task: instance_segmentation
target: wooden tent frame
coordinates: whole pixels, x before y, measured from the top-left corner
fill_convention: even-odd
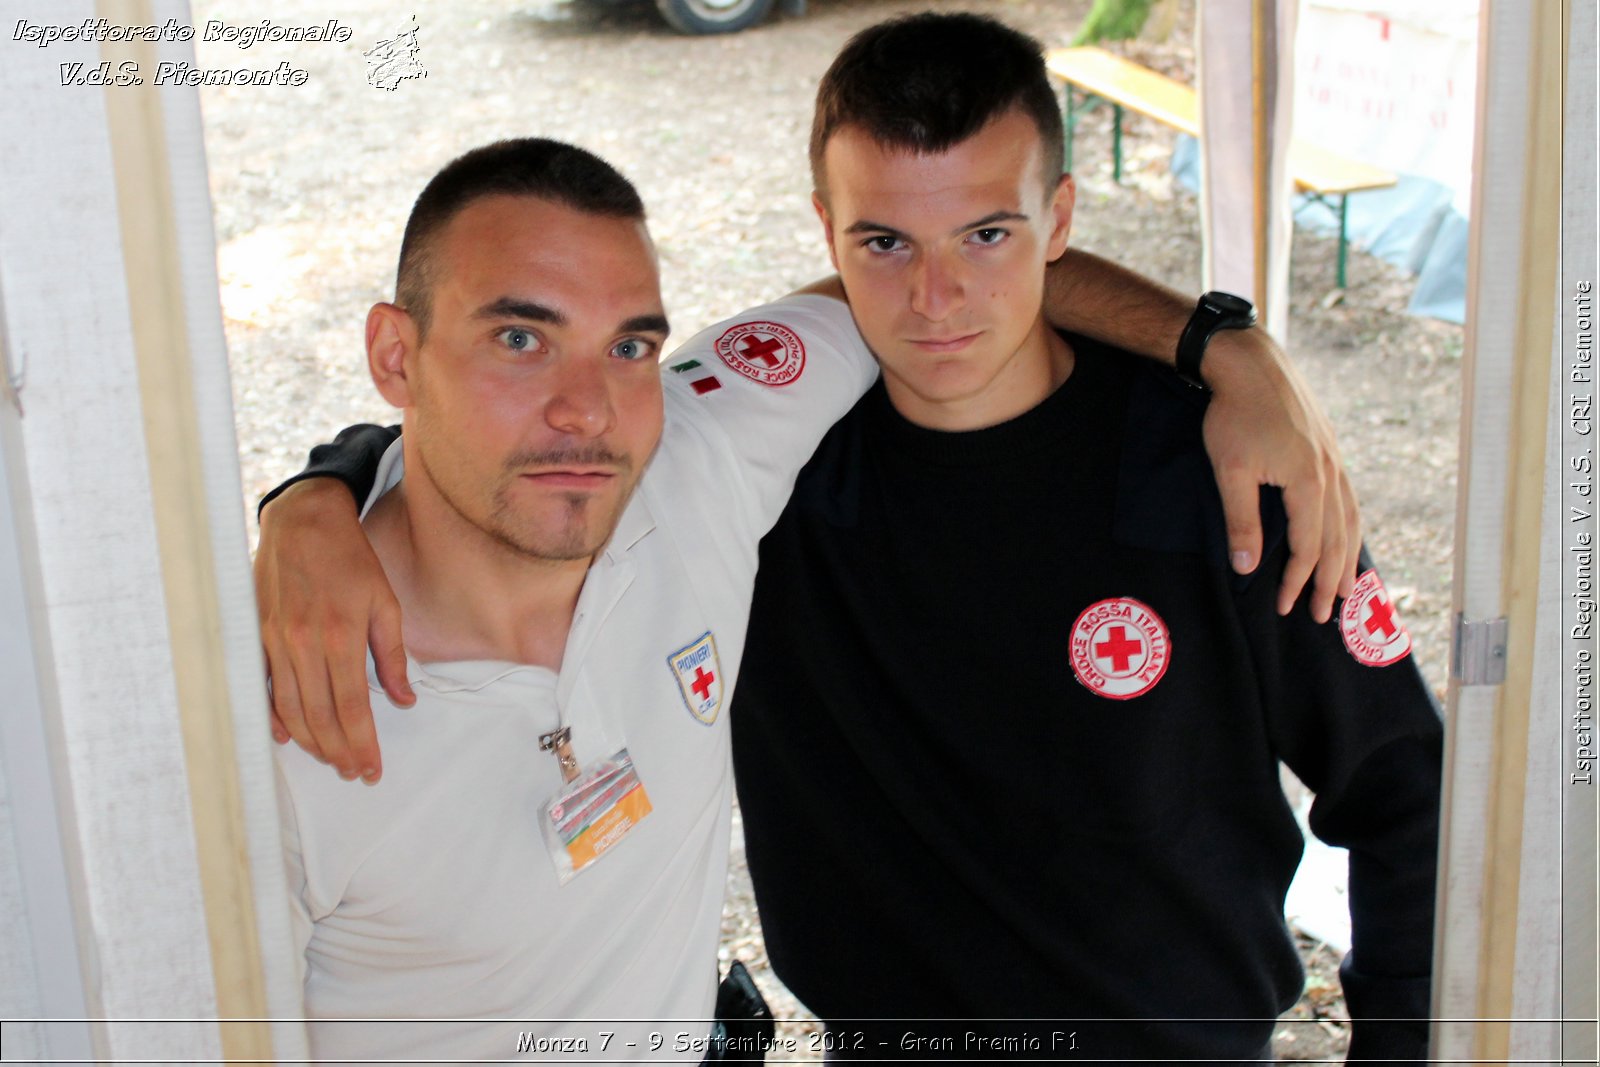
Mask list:
[[[64,91],[57,70],[62,61],[193,60],[192,47],[167,43],[12,50],[0,72],[0,320],[0,584],[0,682],[11,699],[0,724],[0,845],[19,856],[15,879],[0,879],[0,923],[26,933],[25,951],[0,953],[10,1019],[0,1026],[8,1051],[35,1049],[39,1057],[293,1059],[305,1056],[295,961],[284,958],[287,930],[258,643],[248,574],[197,97],[193,90]],[[1449,697],[1451,731],[1436,984],[1435,1056],[1478,1062],[1593,1062],[1595,1043],[1595,790],[1558,789],[1573,746],[1561,713],[1575,696],[1569,673],[1565,477],[1549,461],[1588,446],[1570,427],[1572,324],[1563,296],[1594,273],[1595,0],[1530,4],[1483,0],[1477,161],[1454,608],[1461,618]],[[190,20],[178,0],[76,0],[51,11],[62,23],[98,16],[122,25]],[[1552,859],[1567,913],[1549,907]],[[161,1030],[138,1023],[148,1017],[188,1021]]]

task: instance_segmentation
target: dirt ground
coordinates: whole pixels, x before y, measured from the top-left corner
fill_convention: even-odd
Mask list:
[[[365,375],[360,332],[367,306],[391,295],[393,265],[410,202],[438,166],[467,148],[499,137],[538,134],[574,141],[607,156],[640,185],[661,252],[668,310],[680,337],[823,274],[828,266],[809,200],[804,144],[815,82],[838,47],[856,30],[892,14],[934,5],[888,0],[812,0],[805,19],[776,18],[758,29],[730,37],[686,39],[666,29],[649,3],[478,0],[410,4],[288,0],[271,5],[270,18],[283,25],[339,20],[354,31],[349,43],[258,44],[246,52],[222,42],[198,43],[200,65],[270,68],[283,59],[309,73],[302,86],[207,88],[202,97],[247,508],[337,428],[354,421],[393,421]],[[1357,251],[1350,260],[1348,291],[1334,301],[1334,239],[1299,232],[1294,244],[1291,352],[1320,394],[1335,424],[1362,500],[1369,545],[1414,636],[1418,662],[1441,695],[1446,673],[1461,329],[1403,314],[1411,283],[1398,271]],[[1099,111],[1080,125],[1074,242],[1187,292],[1200,289],[1200,244],[1195,198],[1169,177],[1172,132],[1136,117],[1127,125],[1124,183],[1111,182],[1108,117]],[[1343,1050],[1345,1017],[1331,953],[1306,943],[1307,996],[1279,1030],[1280,1059],[1324,1059]],[[752,964],[777,1013],[796,1034],[815,1025],[769,973],[737,837],[722,951]],[[1089,0],[970,0],[961,7],[997,15],[1052,46],[1067,43]],[[367,85],[364,50],[410,26],[413,11],[425,76],[387,91]],[[1180,79],[1192,79],[1191,11],[1183,9],[1172,38],[1121,46],[1128,55]],[[195,19],[247,23],[266,13],[215,0],[195,0]]]

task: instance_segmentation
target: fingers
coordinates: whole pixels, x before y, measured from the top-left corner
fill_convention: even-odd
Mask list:
[[[1344,469],[1340,465],[1339,476],[1342,487],[1342,499],[1345,510],[1345,523],[1347,532],[1345,564],[1339,585],[1339,596],[1346,597],[1353,595],[1362,545],[1362,535],[1359,505],[1354,489]]]
[[[270,659],[263,644],[263,671],[266,677],[266,690],[268,699],[270,732],[274,742],[280,745],[285,744],[290,740],[291,736],[274,706],[275,700]]]
[[[1224,510],[1231,564],[1236,572],[1242,575],[1252,573],[1260,561],[1262,538],[1260,515],[1260,486],[1257,478],[1234,467],[1218,474],[1218,485]]]
[[[1342,500],[1342,483],[1335,465],[1330,460],[1330,468],[1324,478],[1323,535],[1319,559],[1317,563],[1309,606],[1314,619],[1322,623],[1331,618],[1336,595],[1345,579],[1346,541],[1348,534],[1346,523],[1347,513]]]
[[[362,644],[344,647],[329,659],[335,719],[348,756],[348,760],[335,760],[341,775],[349,780],[359,776],[370,784],[376,782],[381,772],[379,750],[370,704]]]
[[[306,729],[324,760],[334,766],[343,778],[350,780],[359,776],[338,712],[333,681],[329,674],[329,658],[334,646],[324,648],[320,640],[312,639],[302,630],[292,629],[289,635],[290,656],[299,690],[300,706]]]
[[[267,642],[265,646],[267,654],[274,737],[285,741],[291,738],[303,749],[319,761],[327,762],[327,758],[313,736],[306,722],[297,677],[286,649],[274,642]]]
[[[1284,489],[1284,501],[1288,517],[1288,539],[1290,551],[1278,597],[1277,610],[1280,615],[1288,614],[1316,569],[1323,542],[1323,526],[1324,488],[1320,478],[1293,481]]]

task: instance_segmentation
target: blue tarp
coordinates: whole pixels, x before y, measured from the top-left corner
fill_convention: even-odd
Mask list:
[[[1454,208],[1452,190],[1436,181],[1402,174],[1396,187],[1350,195],[1347,210],[1347,233],[1351,244],[1418,276],[1407,311],[1459,324],[1464,323],[1468,229],[1467,219]],[[1199,191],[1199,142],[1185,134],[1179,136],[1172,159],[1172,171],[1181,184]],[[1336,236],[1339,222],[1333,210],[1307,197],[1297,197],[1294,208],[1296,224]]]

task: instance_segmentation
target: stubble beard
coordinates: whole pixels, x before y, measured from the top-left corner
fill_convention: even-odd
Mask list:
[[[441,480],[424,456],[423,465],[439,497],[465,522],[508,551],[531,562],[553,564],[592,558],[610,537],[636,484],[631,461],[598,445],[587,447],[515,454],[504,463],[494,490],[488,496],[492,504],[481,518],[459,497],[449,479]],[[512,502],[512,494],[518,478],[529,469],[565,465],[611,465],[624,488],[613,503],[589,493],[568,493],[552,496],[542,511],[555,507],[561,509],[552,522],[537,514],[530,516]]]
[[[616,506],[607,508],[592,495],[577,493],[563,494],[553,502],[562,509],[553,529],[542,529],[546,524],[536,518],[531,521],[523,520],[510,500],[510,484],[505,484],[495,493],[495,503],[483,531],[511,551],[533,561],[556,563],[591,558],[608,539],[620,516],[621,506],[626,497]],[[596,516],[596,511],[603,508],[610,514]]]

